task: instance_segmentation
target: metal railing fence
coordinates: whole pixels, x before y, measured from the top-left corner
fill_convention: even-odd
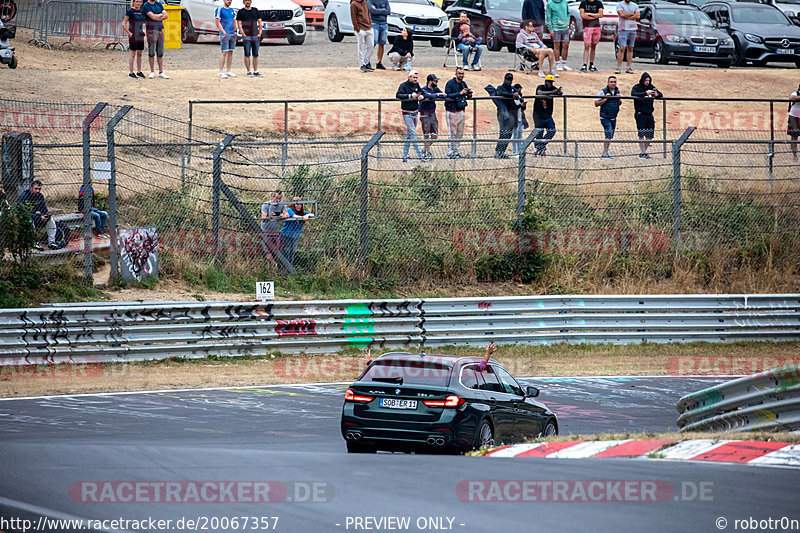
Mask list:
[[[75,41],[84,41],[107,47],[118,47],[123,50],[127,49],[127,42],[121,23],[130,4],[123,0],[18,0],[19,12],[16,23],[19,27],[30,28],[35,33],[31,43],[50,49],[52,46],[49,39],[55,36],[67,37],[68,41],[60,46],[73,45]]]
[[[681,397],[676,407],[680,415],[677,423],[680,431],[794,431],[800,429],[800,367],[795,366],[774,369],[731,381]]]
[[[479,346],[488,343],[542,345],[557,343],[648,343],[761,341],[800,340],[800,294],[762,294],[754,295],[531,296],[527,297],[313,301],[277,301],[269,303],[208,303],[112,304],[0,310],[0,365],[133,361],[176,357],[197,358],[212,355],[227,356],[284,353],[332,353],[347,347],[384,349],[401,348],[413,349],[449,346]]]

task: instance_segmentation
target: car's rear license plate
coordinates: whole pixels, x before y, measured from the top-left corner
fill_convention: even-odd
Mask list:
[[[694,46],[694,51],[698,53],[716,53],[716,49],[715,47],[705,46]]]
[[[282,30],[285,28],[283,23],[281,22],[265,22],[264,25],[264,29],[271,30]]]
[[[417,32],[430,33],[432,32],[436,29],[432,26],[414,26],[411,30]]]
[[[791,55],[795,53],[795,50],[793,49],[776,49],[776,53],[779,54],[783,55],[783,54],[787,55]]]
[[[417,408],[417,401],[415,400],[396,399],[390,398],[380,398],[380,406],[383,407],[393,409],[404,409],[413,410]]]

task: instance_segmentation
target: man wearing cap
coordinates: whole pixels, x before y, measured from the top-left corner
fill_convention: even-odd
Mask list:
[[[507,73],[504,78],[504,82],[496,90],[493,96],[500,97],[493,100],[497,108],[497,118],[499,125],[499,140],[496,146],[494,158],[499,159],[507,159],[510,157],[505,153],[513,131],[516,126],[517,109],[513,99],[517,93],[513,86],[513,73]]]
[[[403,148],[403,162],[407,162],[410,148],[412,144],[419,159],[427,160],[417,142],[418,137],[416,131],[419,106],[419,102],[424,98],[421,87],[418,82],[418,71],[412,69],[408,75],[408,79],[399,86],[396,95],[397,99],[402,100],[401,105],[401,110],[406,129],[405,142]]]
[[[533,117],[535,128],[541,129],[534,138],[539,139],[545,139],[545,141],[539,141],[535,142],[535,146],[536,150],[534,155],[544,157],[546,154],[547,140],[552,139],[556,132],[555,122],[552,117],[553,109],[553,95],[563,95],[561,87],[555,87],[554,84],[555,77],[551,75],[546,75],[544,84],[537,87],[536,93],[537,97],[534,103]]]
[[[454,78],[447,82],[445,89],[447,100],[445,103],[446,115],[450,141],[448,147],[447,157],[454,159],[462,157],[459,152],[460,142],[463,135],[465,122],[465,110],[467,106],[467,99],[472,97],[472,91],[464,81],[465,71],[462,67],[457,67]]]
[[[427,86],[420,88],[425,99],[419,102],[419,114],[424,138],[423,151],[424,156],[428,159],[433,159],[433,155],[431,151],[432,141],[438,138],[438,119],[436,115],[436,99],[445,99],[445,95],[438,87],[439,78],[434,73],[427,76]]]

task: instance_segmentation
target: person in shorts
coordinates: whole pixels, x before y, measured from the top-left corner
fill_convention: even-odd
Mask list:
[[[374,44],[376,47],[376,70],[384,70],[385,68],[382,64],[382,58],[384,54],[384,48],[387,42],[388,34],[388,26],[387,17],[391,12],[388,0],[368,0],[368,7],[372,23]]]
[[[236,26],[240,34],[243,35],[244,61],[247,71],[247,76],[252,77],[263,77],[258,70],[259,52],[263,23],[259,15],[259,11],[252,7],[252,0],[243,0],[244,7],[237,12],[236,17]],[[251,54],[252,56],[253,71],[251,73]]]
[[[146,22],[145,26],[148,46],[148,57],[150,69],[149,79],[155,78],[154,61],[156,55],[159,71],[158,77],[162,79],[170,79],[163,71],[164,42],[163,25],[163,21],[167,19],[167,14],[164,9],[162,4],[154,1],[156,0],[149,0],[143,4],[141,11],[146,17]]]
[[[630,0],[623,0],[617,3],[616,8],[619,18],[617,40],[619,48],[617,56],[617,65],[616,74],[620,73],[623,59],[627,53],[627,67],[625,72],[631,74],[634,72],[632,68],[633,48],[635,43],[637,30],[637,22],[640,17],[638,5]]]
[[[142,51],[144,50],[145,32],[145,26],[146,20],[145,15],[141,12],[142,4],[142,0],[132,0],[131,7],[127,10],[122,23],[123,30],[129,35],[129,48],[130,52],[129,63],[129,77],[133,79],[142,78],[146,77],[141,71],[142,57]],[[138,70],[134,71],[134,61]]]
[[[556,61],[556,71],[571,71],[572,69],[566,65],[568,53],[570,37],[569,36],[569,27],[570,15],[567,0],[551,0],[547,3],[546,10],[546,25],[550,31],[553,42],[553,48]]]
[[[603,3],[599,0],[582,0],[579,6],[579,10],[583,25],[583,39],[584,43],[583,64],[580,70],[581,73],[592,72],[598,72],[594,64],[597,44],[600,40],[602,27],[600,20],[603,16]]]
[[[612,75],[608,77],[607,84],[599,93],[594,105],[600,108],[600,121],[604,131],[604,149],[601,158],[610,159],[609,150],[610,142],[614,136],[617,118],[622,101],[619,97],[620,92],[617,86],[617,77]]]
[[[231,70],[233,52],[236,45],[237,39],[235,17],[235,12],[231,6],[232,0],[223,0],[223,6],[218,6],[215,10],[215,23],[219,31],[219,36],[221,51],[218,78],[237,77]]]
[[[798,90],[793,93],[792,94],[789,99],[791,102],[788,109],[788,115],[787,134],[792,139],[790,144],[793,156],[793,161],[798,162],[797,146],[798,137],[800,137],[800,86],[798,86]]]

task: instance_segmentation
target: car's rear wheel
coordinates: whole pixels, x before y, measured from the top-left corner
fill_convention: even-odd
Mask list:
[[[344,36],[339,30],[338,22],[337,17],[333,14],[331,14],[328,20],[327,30],[327,34],[330,41],[335,42],[341,42]]]
[[[346,444],[348,453],[377,453],[377,448],[371,445],[356,441],[347,441]]]
[[[500,39],[500,32],[499,28],[496,24],[492,24],[488,29],[486,35],[486,44],[487,48],[491,51],[499,51],[502,47]]]
[[[661,39],[657,39],[654,45],[653,58],[655,63],[659,64],[664,65],[669,63],[669,57],[665,49],[664,43]]]
[[[182,9],[181,23],[182,27],[182,42],[187,43],[196,43],[198,39],[198,35],[188,14]]]
[[[437,38],[435,39],[431,39],[430,42],[431,46],[439,48],[444,47],[446,43],[445,39],[441,39]]]
[[[475,448],[479,449],[486,446],[494,446],[493,430],[490,423],[486,420],[483,420],[480,425],[477,433],[476,438]]]
[[[550,420],[545,427],[545,428],[542,434],[543,437],[554,436],[558,435],[557,434],[557,430],[554,423]]]

